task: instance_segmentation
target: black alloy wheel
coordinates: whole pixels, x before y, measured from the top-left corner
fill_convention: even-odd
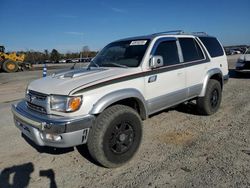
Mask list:
[[[103,166],[112,168],[120,166],[129,161],[135,154],[138,149],[141,142],[142,134],[142,123],[141,119],[139,115],[135,110],[130,107],[122,105],[115,105],[108,108],[98,115],[94,125],[90,130],[87,143],[89,151],[92,157]]]
[[[114,127],[110,135],[109,144],[110,150],[116,154],[122,154],[129,150],[134,141],[134,131],[132,127],[129,122],[121,122],[121,123],[115,126]]]
[[[212,108],[216,108],[218,104],[219,94],[218,95],[218,90],[216,89],[214,89],[211,94],[210,101],[210,103]]]

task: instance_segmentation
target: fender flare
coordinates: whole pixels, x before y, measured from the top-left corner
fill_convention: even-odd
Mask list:
[[[222,71],[218,68],[214,68],[214,69],[209,70],[206,74],[205,78],[203,82],[203,86],[200,94],[199,97],[201,97],[205,96],[207,85],[210,78],[214,75],[219,74],[221,79],[221,83],[223,84],[223,75]]]
[[[135,99],[138,102],[140,110],[140,115],[142,119],[146,119],[148,116],[148,112],[145,99],[144,98],[140,91],[137,90],[132,88],[127,88],[129,89],[123,89],[119,90],[109,93],[98,100],[93,106],[89,113],[90,114],[98,114],[102,112],[109,106],[121,100],[131,98]]]

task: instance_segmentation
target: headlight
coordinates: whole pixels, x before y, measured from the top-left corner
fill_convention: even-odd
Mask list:
[[[25,90],[25,94],[28,94],[28,85]]]
[[[72,112],[77,111],[80,107],[82,103],[82,97],[80,96],[67,96],[55,95],[51,95],[50,98],[50,104],[51,110],[65,112]]]
[[[24,96],[27,100],[28,98],[28,94],[29,92],[28,87],[26,87],[25,92],[25,96]]]

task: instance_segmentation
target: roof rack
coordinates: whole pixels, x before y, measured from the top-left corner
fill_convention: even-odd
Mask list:
[[[192,34],[197,35],[204,35],[208,36],[209,35],[205,32],[192,32]]]
[[[182,30],[173,30],[171,31],[167,31],[155,33],[151,34],[154,35],[167,34],[184,34],[184,31]]]
[[[207,36],[209,35],[205,32],[202,32],[198,31],[200,32],[195,32],[187,33],[182,30],[174,30],[172,31],[168,31],[160,32],[152,34],[150,35],[154,35],[169,34],[174,34],[179,35],[183,34],[192,35],[203,35]]]

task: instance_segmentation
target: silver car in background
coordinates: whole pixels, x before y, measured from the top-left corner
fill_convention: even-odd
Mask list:
[[[248,48],[248,49],[245,53],[241,55],[236,63],[235,71],[238,73],[245,72],[250,72],[250,48]]]

